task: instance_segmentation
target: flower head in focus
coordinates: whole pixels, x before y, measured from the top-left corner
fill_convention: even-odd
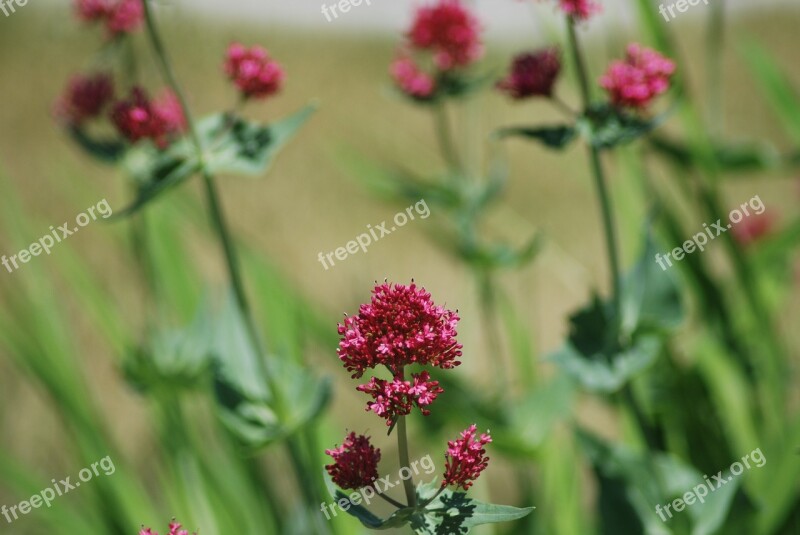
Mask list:
[[[602,6],[595,0],[559,0],[559,6],[562,12],[578,20],[587,20],[593,15],[600,12],[602,10]]]
[[[114,88],[111,76],[105,73],[96,73],[89,75],[76,75],[70,79],[61,97],[56,101],[54,109],[57,118],[70,126],[79,126],[87,120],[94,118],[100,115],[113,98],[114,94]]]
[[[255,46],[248,48],[237,42],[228,47],[224,64],[224,71],[237,87],[245,98],[264,98],[278,92],[282,87],[285,77],[285,72],[278,62],[270,58],[267,52],[263,47]]]
[[[118,102],[112,107],[111,120],[121,135],[132,143],[145,139],[150,139],[160,148],[165,149],[169,144],[170,140],[179,136],[186,129],[186,122],[177,98],[170,92],[165,91],[157,101],[151,101],[143,88],[134,87],[129,98]]]
[[[376,286],[370,303],[361,305],[358,315],[348,317],[337,327],[341,338],[337,352],[346,369],[352,373],[354,378],[361,377],[366,370],[382,365],[388,367],[394,376],[400,375],[403,367],[412,364],[429,365],[447,369],[457,366],[462,346],[456,341],[458,313],[433,304],[430,293],[412,283],[408,285],[384,283]]]
[[[366,411],[371,411],[386,419],[387,426],[393,425],[399,416],[409,415],[415,403],[419,407],[423,415],[430,415],[430,410],[426,408],[435,400],[438,395],[444,391],[439,385],[439,381],[431,381],[430,375],[426,370],[418,374],[411,374],[412,381],[406,381],[401,378],[395,377],[391,382],[373,377],[368,383],[358,386],[357,390],[372,395],[373,401],[367,403]]]
[[[416,49],[432,52],[434,61],[438,69],[444,71],[469,65],[481,57],[483,53],[483,46],[480,39],[480,23],[473,13],[458,0],[440,0],[434,5],[419,8],[408,34],[409,43]]]
[[[461,438],[454,441],[448,441],[448,449],[446,455],[446,466],[442,486],[454,486],[468,490],[488,464],[489,458],[485,456],[485,445],[491,442],[490,434],[482,434],[476,440],[476,425],[474,424],[461,433]]]
[[[343,444],[337,448],[325,450],[325,453],[333,458],[334,463],[325,466],[334,483],[342,489],[359,489],[363,487],[371,487],[378,476],[378,466],[381,456],[380,449],[375,448],[371,445],[369,437],[351,432],[345,439]]]
[[[402,92],[411,97],[418,100],[425,100],[429,99],[434,95],[436,88],[436,82],[433,77],[419,68],[412,58],[402,55],[395,59],[390,68],[390,72],[395,83]]]
[[[654,98],[664,93],[669,89],[671,77],[675,73],[676,67],[674,62],[655,51],[637,44],[630,44],[627,49],[626,57],[623,61],[618,60],[613,62],[607,71],[600,79],[600,85],[609,93],[612,103],[617,106],[641,109],[646,108]]]
[[[522,99],[535,96],[551,97],[553,88],[561,69],[560,55],[557,48],[549,48],[535,52],[522,53],[514,58],[509,74],[497,84],[497,88],[507,93],[514,99]]]

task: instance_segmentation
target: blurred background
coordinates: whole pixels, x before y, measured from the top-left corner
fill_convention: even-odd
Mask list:
[[[317,425],[323,448],[341,442],[344,429],[367,431],[384,443],[384,474],[398,467],[393,442],[383,437],[382,421],[363,411],[363,398],[336,358],[336,323],[368,299],[374,281],[418,282],[433,294],[435,302],[460,311],[459,339],[466,349],[457,377],[473,391],[491,390],[498,367],[508,366],[521,339],[538,377],[554,377],[554,366],[543,357],[560,346],[569,329],[567,317],[593,295],[609,292],[600,216],[583,148],[576,144],[559,154],[519,140],[506,143],[509,175],[504,194],[482,221],[484,235],[520,246],[540,232],[541,248],[530,265],[501,271],[495,281],[514,310],[520,339],[502,334],[499,354],[489,354],[481,302],[471,270],[434,238],[449,226],[444,212],[431,205],[431,218],[415,221],[326,271],[317,260],[412,203],[375,195],[351,164],[361,154],[373,161],[423,172],[442,167],[431,119],[425,110],[411,106],[391,91],[387,68],[419,2],[374,0],[327,23],[318,0],[177,0],[157,2],[156,14],[177,75],[197,116],[233,106],[236,96],[220,69],[225,49],[232,41],[265,46],[286,68],[287,82],[279,97],[244,107],[246,117],[269,122],[314,101],[320,108],[263,178],[220,177],[219,187],[234,235],[253,261],[246,262],[246,283],[267,339],[280,340],[286,326],[275,318],[280,310],[313,315],[313,325],[299,330],[294,348],[316,374],[331,377],[334,398]],[[162,441],[153,425],[152,401],[126,381],[123,369],[131,347],[143,340],[153,316],[131,246],[127,221],[94,222],[62,244],[13,273],[0,270],[4,343],[0,345],[0,442],[5,476],[0,479],[0,505],[24,500],[8,475],[24,466],[35,482],[77,473],[82,444],[64,413],[69,412],[39,367],[63,373],[54,361],[33,365],[13,349],[24,346],[10,332],[16,321],[41,324],[16,333],[24,338],[59,330],[52,343],[70,339],[70,366],[87,389],[79,395],[95,408],[120,465],[124,462],[162,516],[145,516],[140,523],[160,523],[190,506],[158,506],[167,497]],[[105,198],[116,211],[126,205],[131,193],[121,171],[84,158],[52,118],[52,107],[70,73],[90,67],[101,33],[76,21],[67,2],[38,2],[0,18],[0,196],[4,197],[0,253],[12,254],[31,241]],[[730,143],[766,143],[783,154],[794,142],[743,58],[741,43],[758,41],[793,86],[800,87],[797,53],[800,6],[796,1],[726,1],[720,102],[707,102],[709,59],[706,28],[711,9],[701,3],[667,25],[680,56],[679,65],[703,113],[718,107],[722,121],[711,126]],[[203,214],[200,181],[194,180],[157,200],[151,226],[165,220],[174,246],[192,272],[182,281],[177,273],[170,290],[185,297],[184,308],[171,316],[174,322],[189,321],[193,307],[225,287],[225,270]],[[480,66],[500,78],[512,54],[562,39],[563,22],[549,3],[484,0],[473,4],[486,30],[487,54]],[[780,230],[798,218],[800,174],[790,167],[743,168],[719,186],[727,208],[759,195]],[[482,136],[509,124],[558,122],[560,114],[543,102],[512,103],[494,91],[470,99],[468,111],[455,117],[455,137]],[[632,1],[606,1],[599,17],[580,29],[595,80],[612,58],[621,57],[625,44],[643,36]],[[608,160],[624,266],[632,265],[640,252],[641,224],[649,209],[640,186],[620,160]],[[538,462],[490,451],[493,461],[474,492],[485,501],[520,505],[521,491],[509,482],[521,475],[541,483]],[[798,256],[789,254],[791,275],[770,287],[770,298],[780,302],[775,323],[797,368]],[[592,395],[577,393],[570,417],[612,441],[625,434],[614,406]],[[682,202],[665,166],[654,166],[654,178],[673,201],[685,227],[697,233],[707,218]],[[271,480],[290,489],[280,501],[297,492],[284,468],[286,454],[273,447],[252,458]],[[430,453],[442,471],[444,441],[418,422],[410,424],[415,458]],[[587,511],[598,497],[589,465],[576,468],[568,494]],[[677,360],[688,359],[702,324],[690,314],[671,340]],[[162,86],[145,37],[133,38],[141,78],[149,88]],[[49,534],[43,509],[7,526],[0,518],[0,533]],[[721,244],[713,243],[702,256],[721,277],[729,270]],[[87,511],[95,498],[76,490],[53,507]],[[558,84],[561,97],[577,107],[578,93],[570,73]],[[208,424],[209,400],[188,402],[187,411]],[[465,414],[444,433],[451,437],[475,419]],[[489,144],[471,143],[475,159],[491,156]],[[203,514],[194,514],[190,527],[204,533],[226,532],[202,528]],[[524,397],[525,387],[512,372],[511,390]],[[24,293],[32,297],[25,312],[16,308]],[[790,522],[772,533],[800,533]],[[792,383],[789,404],[795,408],[800,398]],[[527,525],[505,533],[543,532]],[[113,321],[102,313],[106,305],[116,307]],[[681,134],[675,119],[663,131]],[[112,342],[115,328],[128,332]],[[439,403],[458,405],[444,394]]]

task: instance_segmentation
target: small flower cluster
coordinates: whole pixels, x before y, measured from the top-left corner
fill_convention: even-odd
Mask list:
[[[331,476],[334,483],[343,489],[358,489],[366,486],[371,487],[378,476],[378,464],[381,458],[380,449],[376,449],[371,445],[369,437],[351,432],[345,439],[343,444],[337,448],[325,450],[325,453],[333,458],[334,462],[325,467]]]
[[[174,518],[168,525],[169,531],[166,535],[189,535],[188,530],[182,529],[182,525],[179,523],[177,523]],[[138,535],[158,535],[158,533],[154,531],[150,528],[145,528],[143,527],[140,531]],[[192,534],[197,535],[197,533]]]
[[[144,17],[143,0],[75,0],[74,6],[78,17],[85,22],[98,22],[104,24],[108,36],[113,37],[134,32],[141,27]]]
[[[286,74],[279,63],[269,57],[268,53],[263,47],[255,46],[248,48],[239,43],[233,43],[228,48],[223,70],[240,91],[244,98],[264,98],[278,92],[281,88]]]
[[[429,293],[413,282],[409,285],[383,283],[375,286],[370,303],[361,304],[358,316],[348,317],[337,327],[341,338],[337,354],[353,378],[361,378],[366,371],[381,366],[387,368],[394,377],[389,381],[372,376],[368,383],[358,386],[356,390],[369,394],[372,398],[366,409],[384,418],[389,426],[410,413],[415,404],[425,416],[430,414],[429,407],[443,390],[427,371],[410,374],[411,380],[405,380],[405,366],[418,365],[450,369],[459,366],[462,346],[456,340],[457,313],[434,304]],[[325,451],[335,462],[325,467],[336,484],[344,490],[372,486],[377,477],[380,452],[371,445],[368,437],[351,432],[340,447]],[[450,443],[446,457],[447,469],[442,486],[451,485],[467,489],[486,466],[488,459],[482,446],[491,441],[487,434],[474,441],[475,424],[461,434],[461,439]]]
[[[646,108],[653,99],[667,91],[670,85],[670,80],[676,69],[674,62],[664,57],[657,52],[637,44],[630,44],[627,49],[625,60],[613,62],[606,73],[600,80],[600,84],[609,94],[613,104],[621,107]]]
[[[175,95],[170,90],[164,90],[159,99],[151,100],[144,89],[134,86],[128,99],[118,101],[114,104],[111,114],[111,121],[123,137],[133,144],[142,139],[150,139],[160,148],[166,148],[172,140],[179,136],[186,128],[186,121],[180,103]]]
[[[560,54],[558,48],[548,48],[543,50],[523,53],[515,57],[512,63],[511,70],[507,77],[497,84],[498,89],[507,93],[514,99],[523,99],[534,96],[551,97],[553,93],[553,87],[561,69]]]
[[[165,149],[187,131],[187,122],[181,102],[174,93],[166,89],[161,90],[158,98],[151,99],[146,90],[138,85],[131,86],[127,97],[119,99],[115,97],[114,83],[111,74],[102,72],[72,76],[63,92],[54,105],[54,116],[68,128],[81,129],[89,120],[99,118],[105,114],[121,138],[133,144],[147,139],[160,149]],[[223,69],[244,98],[264,98],[279,91],[285,78],[284,70],[277,62],[269,57],[266,50],[258,46],[247,48],[237,42],[227,49]],[[79,19],[87,21],[105,21],[112,33],[127,33],[139,26],[143,16],[143,0],[76,0],[75,5]]]
[[[562,12],[578,20],[587,20],[592,16],[598,13],[602,10],[602,6],[595,0],[559,0],[559,6]]]
[[[407,35],[407,42],[390,67],[390,73],[397,87],[405,94],[417,100],[429,100],[435,96],[438,88],[437,78],[444,74],[451,74],[456,70],[468,67],[482,57],[484,48],[480,38],[481,29],[478,19],[458,0],[439,0],[435,5],[422,7],[417,12]],[[431,53],[432,72],[427,72],[410,56],[413,51]]]

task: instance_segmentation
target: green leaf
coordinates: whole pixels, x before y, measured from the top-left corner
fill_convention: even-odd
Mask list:
[[[165,192],[181,183],[200,170],[200,166],[196,159],[182,154],[183,148],[180,142],[169,149],[155,156],[142,152],[132,152],[134,161],[128,163],[130,173],[139,180],[140,185],[135,200],[126,208],[113,214],[110,219],[119,219],[132,215]]]
[[[560,126],[532,127],[514,127],[502,128],[495,133],[495,136],[500,138],[513,137],[520,137],[539,142],[549,148],[558,149],[564,149],[577,137],[578,131],[574,126],[568,125],[558,125]]]
[[[590,145],[602,150],[629,143],[647,134],[662,124],[673,113],[671,109],[652,119],[643,118],[607,104],[595,104],[587,110],[586,115],[578,120],[577,129],[587,140]]]
[[[783,122],[786,130],[796,143],[800,143],[800,97],[786,75],[766,50],[754,41],[750,40],[740,46],[740,52],[763,91],[776,116]]]
[[[356,518],[366,527],[376,530],[385,530],[405,526],[415,512],[415,508],[411,507],[402,508],[397,510],[386,519],[382,519],[376,516],[363,506],[354,504],[350,501],[349,497],[341,491],[337,490],[335,496],[337,503],[343,499],[351,503],[345,511]]]
[[[199,130],[206,155],[206,163],[211,173],[231,173],[258,176],[264,174],[277,154],[294,136],[316,110],[316,105],[310,105],[289,116],[272,124],[264,125],[224,114],[216,115],[203,119]]]
[[[621,322],[623,334],[629,336],[645,331],[666,333],[676,328],[683,321],[685,313],[677,276],[671,271],[662,269],[656,261],[656,255],[660,252],[649,231],[646,235],[642,254],[638,262],[622,281],[622,317]]]
[[[603,393],[610,393],[615,392],[634,377],[654,363],[661,349],[662,343],[660,337],[650,336],[643,336],[636,339],[633,344],[624,349],[611,354],[603,353],[582,353],[569,343],[549,356],[549,360],[553,361],[569,375],[579,382],[584,388],[592,392]]]
[[[213,320],[208,305],[204,304],[199,309],[192,323],[183,329],[158,329],[150,335],[150,342],[143,348],[135,352],[125,364],[126,377],[142,390],[158,385],[171,389],[180,386],[192,386],[204,372],[210,368],[213,351]]]
[[[794,155],[782,156],[773,145],[764,142],[740,144],[733,145],[713,144],[713,149],[715,164],[722,171],[729,173],[748,173],[753,171],[777,169],[783,166],[791,166]],[[650,136],[649,145],[660,154],[667,157],[682,168],[689,168],[693,166],[700,166],[705,163],[703,159],[698,157],[697,152],[689,148],[684,142],[671,139],[661,136]]]
[[[73,126],[67,129],[71,139],[77,143],[86,153],[98,160],[107,163],[115,163],[121,160],[127,150],[127,146],[122,142],[116,139],[106,140],[95,139],[88,135],[83,128]]]
[[[534,507],[519,508],[511,506],[484,503],[469,497],[464,492],[454,492],[448,489],[440,494],[421,511],[417,512],[411,519],[411,527],[418,533],[426,533],[440,535],[457,533],[462,534],[468,533],[472,528],[480,525],[513,521],[525,517],[533,511]]]

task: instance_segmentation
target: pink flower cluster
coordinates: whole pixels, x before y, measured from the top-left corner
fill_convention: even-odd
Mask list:
[[[774,230],[775,220],[770,214],[752,214],[751,216],[744,219],[732,227],[733,236],[741,245],[748,246],[758,241],[768,235]]]
[[[114,99],[114,87],[112,77],[105,73],[97,73],[89,75],[75,75],[69,81],[63,95],[55,103],[55,114],[57,118],[70,126],[79,126],[87,120],[100,116],[106,107]]]
[[[186,130],[186,121],[177,97],[171,92],[166,89],[158,100],[150,100],[145,90],[139,87],[134,87],[129,98],[118,102],[112,107],[111,118],[112,122],[122,136],[132,143],[136,142],[142,139],[151,139],[160,149],[168,146],[170,141]]]
[[[384,380],[372,377],[368,383],[358,386],[357,390],[371,395],[374,401],[368,402],[367,409],[388,420],[386,425],[391,425],[398,416],[409,415],[415,403],[419,407],[423,415],[430,415],[430,410],[425,408],[432,403],[440,393],[444,391],[439,385],[439,381],[431,381],[428,371],[424,371],[419,374],[411,374],[412,382],[396,377],[391,381]]]
[[[536,52],[531,52],[520,54],[514,58],[509,75],[497,84],[497,88],[507,93],[514,99],[522,99],[535,96],[551,97],[553,88],[561,69],[560,55],[557,48],[549,48]]]
[[[559,0],[560,9],[566,14],[578,20],[587,20],[593,15],[600,12],[602,10],[602,6],[595,0]]]
[[[654,98],[666,92],[670,86],[670,80],[676,69],[674,62],[655,51],[644,47],[638,44],[630,44],[627,48],[626,59],[613,62],[607,71],[600,79],[600,85],[609,93],[612,103],[617,106],[642,109],[648,106]]]
[[[434,97],[437,89],[437,74],[450,72],[456,69],[468,67],[483,55],[484,48],[480,38],[481,27],[477,17],[458,0],[440,0],[434,5],[421,7],[416,12],[410,28],[406,35],[407,43],[402,47],[398,57],[391,65],[390,73],[397,87],[405,94],[417,100],[427,100]],[[410,55],[413,50],[431,53],[436,73],[429,73],[422,69]]]
[[[491,442],[490,434],[482,434],[476,441],[476,425],[473,424],[466,430],[461,433],[461,438],[454,441],[448,441],[448,448],[446,456],[446,466],[442,486],[455,486],[468,490],[474,481],[487,466],[489,458],[485,456],[485,445]]]
[[[466,67],[481,57],[483,53],[483,46],[480,39],[480,25],[477,18],[458,0],[440,0],[436,5],[419,8],[408,34],[409,42],[414,48],[432,52],[435,65],[444,72],[457,67]]]
[[[75,7],[78,18],[87,22],[101,22],[105,24],[108,35],[112,37],[122,34],[130,33],[137,30],[141,25],[144,19],[144,11],[143,0],[75,0]]]
[[[167,535],[189,535],[188,530],[182,529],[182,525],[179,523],[177,523],[174,518],[169,524],[169,531]],[[138,535],[158,535],[158,533],[154,531],[150,528],[145,528],[143,527],[140,531]],[[195,532],[193,535],[197,535]]]
[[[380,450],[373,447],[370,442],[369,437],[351,432],[345,439],[343,444],[337,448],[325,450],[325,453],[333,458],[334,462],[325,467],[335,484],[343,489],[359,489],[363,487],[371,487],[378,476],[378,466],[381,456]]]
[[[278,92],[282,87],[285,77],[285,72],[278,62],[270,58],[267,52],[263,47],[255,46],[248,48],[237,42],[229,46],[224,64],[224,71],[237,87],[245,98],[264,98]]]
[[[344,323],[338,326],[338,332],[342,337],[337,352],[346,369],[352,372],[354,378],[361,377],[367,369],[385,365],[395,375],[399,374],[406,365],[415,364],[436,366],[446,370],[460,364],[457,358],[461,356],[461,346],[456,340],[456,328],[459,318],[456,312],[434,305],[430,293],[412,283],[408,285],[384,283],[375,287],[370,303],[361,305],[358,316],[346,317]]]

